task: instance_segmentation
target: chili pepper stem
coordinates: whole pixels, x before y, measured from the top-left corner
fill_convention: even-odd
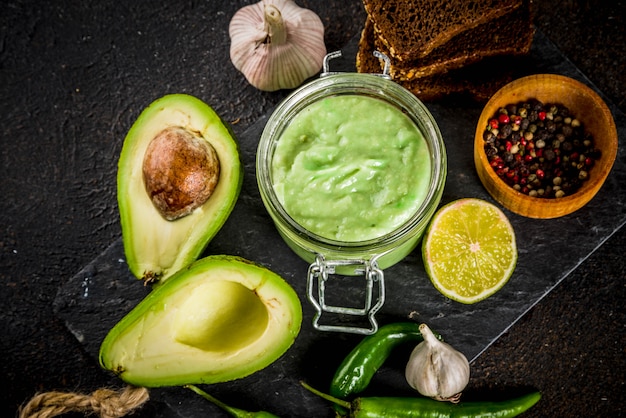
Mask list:
[[[205,392],[196,386],[194,385],[186,385],[183,387],[185,387],[193,391],[212,403],[213,403],[226,411],[230,412],[231,407],[230,407],[211,395]]]
[[[351,409],[351,403],[342,399],[332,396],[326,393],[320,391],[314,388],[303,381],[300,381],[301,385],[306,389],[320,397],[329,401],[335,404],[343,407],[349,410]]]
[[[183,387],[190,389],[204,398],[222,409],[230,415],[236,418],[251,418],[256,417],[261,418],[266,417],[264,418],[277,417],[270,413],[262,411],[260,412],[250,412],[240,409],[232,407],[222,402],[216,398],[197,387],[197,386],[188,384]]]

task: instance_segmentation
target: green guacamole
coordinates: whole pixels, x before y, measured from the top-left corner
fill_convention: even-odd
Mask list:
[[[378,238],[396,229],[416,212],[426,197],[430,181],[431,162],[427,145],[420,131],[408,117],[397,108],[379,99],[355,95],[340,95],[322,99],[308,106],[296,115],[279,138],[271,164],[272,184],[279,200],[289,215],[304,228],[322,237],[347,242],[357,242]]]

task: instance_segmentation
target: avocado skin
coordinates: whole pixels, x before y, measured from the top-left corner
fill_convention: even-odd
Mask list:
[[[111,371],[128,384],[145,387],[181,386],[189,384],[208,384],[224,382],[242,378],[266,367],[281,357],[292,346],[300,331],[302,320],[302,307],[297,293],[282,277],[263,266],[237,256],[215,255],[202,258],[177,273],[150,293],[111,329],[101,344],[99,356],[99,362],[102,368]],[[231,351],[227,350],[207,351],[182,344],[175,339],[176,330],[172,328],[175,315],[200,286],[212,282],[224,280],[238,282],[255,293],[267,308],[269,320],[260,322],[265,328],[257,338],[243,346],[237,346]],[[237,332],[234,328],[228,332]]]
[[[210,106],[197,98],[186,94],[170,94],[154,101],[141,113],[126,135],[118,163],[117,186],[117,196],[125,255],[130,270],[135,277],[151,283],[161,283],[182,268],[199,258],[213,237],[218,233],[234,208],[243,184],[243,166],[240,160],[238,145],[231,129]],[[173,126],[181,126],[198,134],[209,143],[217,152],[221,168],[219,182],[211,198],[189,215],[174,221],[165,220],[152,203],[143,183],[142,171],[143,159],[149,143],[161,130]]]

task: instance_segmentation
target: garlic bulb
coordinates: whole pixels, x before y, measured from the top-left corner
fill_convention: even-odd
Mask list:
[[[261,90],[268,91],[295,88],[308,78],[316,74],[321,69],[326,52],[324,41],[324,27],[322,21],[313,11],[300,7],[293,0],[263,0],[258,3],[246,6],[238,10],[232,18],[229,27],[229,33],[231,41],[230,56],[233,65],[245,76],[249,83]]]
[[[469,382],[470,368],[467,358],[461,353],[448,344],[438,340],[426,324],[421,324],[419,329],[425,341],[417,345],[411,354],[405,370],[405,377],[410,386],[418,391],[422,395],[442,401],[458,402],[462,392]]]

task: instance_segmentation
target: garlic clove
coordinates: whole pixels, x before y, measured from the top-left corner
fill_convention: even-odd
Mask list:
[[[426,324],[420,324],[420,331],[424,340],[413,349],[405,370],[405,377],[410,386],[418,391],[422,395],[442,401],[458,402],[462,392],[469,382],[470,372],[469,362],[465,356],[448,344],[437,339],[430,329]]]
[[[255,88],[266,91],[295,88],[308,78],[320,71],[326,51],[324,40],[324,28],[320,18],[312,11],[298,6],[291,0],[265,0],[239,9],[232,18],[229,27],[229,33],[231,40],[230,55],[232,63]]]

